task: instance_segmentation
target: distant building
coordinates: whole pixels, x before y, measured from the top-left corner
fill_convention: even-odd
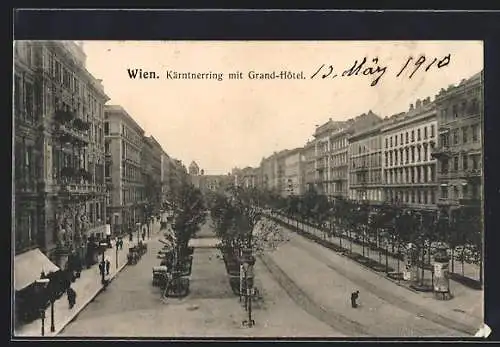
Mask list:
[[[327,195],[330,200],[339,197],[348,198],[348,159],[349,137],[361,129],[366,129],[379,123],[381,119],[370,110],[367,114],[363,114],[355,118],[341,122],[329,120],[327,123],[317,127],[314,134],[315,140],[315,150],[316,186],[320,194]]]
[[[304,191],[315,189],[316,183],[315,157],[315,141],[308,141],[304,147],[303,153],[304,161],[303,159],[304,181]]]
[[[304,193],[305,180],[304,173],[305,173],[304,168],[305,162],[303,152],[303,148],[297,148],[292,150],[288,151],[283,155],[284,169],[284,183],[281,187],[281,195],[283,196],[300,195]]]
[[[105,136],[106,166],[105,173],[109,194],[107,210],[112,230],[116,233],[125,232],[135,228],[136,222],[143,222],[143,207],[146,200],[145,183],[143,179],[143,141],[144,131],[122,106],[116,105],[105,105]]]
[[[200,171],[198,164],[195,162],[193,160],[189,166],[189,167],[188,171],[189,175],[195,176],[199,175]]]
[[[378,204],[384,201],[383,191],[384,191],[382,171],[382,156],[383,152],[381,131],[383,124],[381,119],[378,125],[358,132],[352,135],[349,139],[349,197],[351,200],[364,201],[374,204]]]

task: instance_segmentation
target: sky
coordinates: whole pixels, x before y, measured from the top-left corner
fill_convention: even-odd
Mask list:
[[[382,118],[405,111],[419,98],[434,97],[440,90],[471,76],[483,69],[483,42],[477,41],[232,41],[84,41],[83,46],[87,56],[87,68],[97,79],[101,79],[111,104],[122,105],[147,134],[155,137],[168,155],[183,161],[186,166],[193,160],[208,174],[225,174],[235,167],[259,166],[261,159],[281,150],[302,147],[312,136],[316,126],[331,120],[346,120],[371,110]],[[249,79],[251,71],[262,73],[289,71],[301,78],[295,79]],[[175,79],[169,71],[212,74],[223,73],[223,79]],[[155,72],[159,78],[147,79],[130,78],[128,68]],[[243,79],[229,79],[229,73],[240,73]],[[358,67],[367,58],[356,76],[353,66]]]

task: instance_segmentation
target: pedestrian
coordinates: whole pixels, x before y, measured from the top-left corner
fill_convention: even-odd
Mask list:
[[[133,235],[131,231],[129,233],[129,241],[131,241],[132,243],[133,239]]]
[[[121,251],[123,248],[123,240],[121,237],[119,240],[119,245]]]
[[[67,295],[69,307],[69,309],[72,309],[74,306],[76,302],[76,296],[77,296],[75,291],[70,287],[68,287],[67,291]]]
[[[357,308],[358,305],[357,302],[356,302],[359,296],[359,292],[358,290],[352,293],[351,294],[351,304],[352,308]]]
[[[111,265],[110,259],[107,257],[105,261],[105,265],[106,275],[109,275],[110,267],[110,263]]]

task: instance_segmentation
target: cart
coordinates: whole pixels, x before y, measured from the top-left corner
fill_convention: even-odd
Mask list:
[[[154,266],[152,270],[152,275],[153,277],[152,282],[153,286],[158,286],[165,287],[167,282],[168,276],[168,270],[166,266]]]
[[[140,256],[139,251],[137,248],[138,247],[130,247],[129,249],[129,253],[127,254],[127,258],[128,264],[134,265],[137,264],[138,261]]]

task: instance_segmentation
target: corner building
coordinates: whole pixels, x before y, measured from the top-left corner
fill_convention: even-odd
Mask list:
[[[106,217],[105,202],[104,162],[103,105],[108,100],[100,80],[93,77],[86,69],[86,57],[82,45],[72,41],[43,41],[35,42],[21,41],[15,43],[14,102],[15,136],[14,154],[15,180],[16,249],[20,251],[36,245],[61,268],[65,268],[70,254],[84,262],[88,255],[88,245],[92,237],[99,237],[104,234]]]
[[[425,100],[417,100],[415,106],[411,104],[408,112],[395,115],[385,120],[382,132],[384,157],[382,163],[385,186],[385,197],[389,203],[406,205],[416,208],[436,208],[437,195],[436,160],[430,155],[436,146],[437,136],[437,121],[435,104],[427,97]]]

